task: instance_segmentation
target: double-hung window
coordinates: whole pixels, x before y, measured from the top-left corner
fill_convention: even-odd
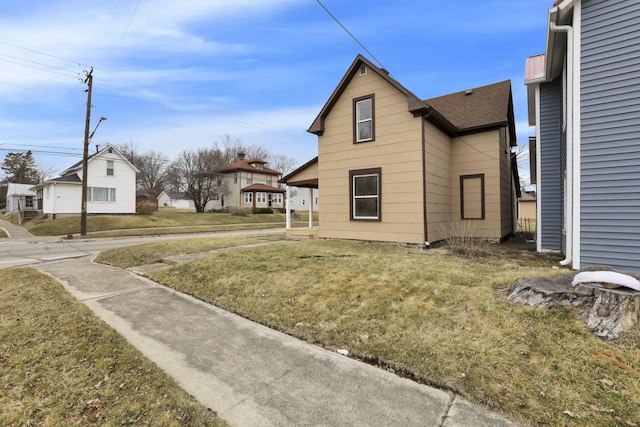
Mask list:
[[[373,141],[375,138],[374,115],[374,94],[363,97],[357,98],[353,100],[354,130],[354,143]]]
[[[259,203],[266,203],[267,199],[267,193],[262,192],[258,192],[257,194],[256,192],[256,202]]]
[[[91,187],[87,187],[87,201],[92,202],[103,202],[116,203],[116,188]]]
[[[114,161],[112,160],[107,160],[106,162],[107,164],[106,175],[109,176],[114,176]]]
[[[352,220],[364,220],[381,221],[381,168],[372,168],[374,169],[356,170],[350,171],[350,195],[351,202],[350,211]]]
[[[248,185],[254,184],[253,183],[253,173],[251,172],[247,172],[246,177],[246,181]]]
[[[245,192],[244,195],[244,203],[247,204],[252,204],[253,202],[253,193],[249,192]]]

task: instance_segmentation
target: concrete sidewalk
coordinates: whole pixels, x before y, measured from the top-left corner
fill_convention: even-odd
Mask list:
[[[0,229],[3,229],[7,234],[10,239],[28,239],[34,236],[22,227],[13,224],[7,221],[0,219]]]
[[[87,258],[40,265],[39,269],[58,279],[73,295],[92,309],[100,318],[113,327],[151,360],[177,380],[181,387],[232,425],[239,426],[312,425],[335,426],[355,425],[384,426],[515,426],[500,416],[450,393],[425,386],[280,333],[120,269],[94,264]]]

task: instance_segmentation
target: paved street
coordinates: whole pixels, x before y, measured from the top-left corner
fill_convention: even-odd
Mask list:
[[[103,238],[99,239],[91,238],[68,240],[57,237],[44,237],[34,236],[16,239],[0,239],[0,269],[24,266],[34,266],[43,262],[65,259],[70,259],[96,254],[102,251],[115,248],[163,241],[187,239],[192,238],[202,238],[225,235],[263,234],[282,233],[285,229],[269,229],[265,230],[247,230],[224,232],[156,236],[147,236],[120,238]],[[5,224],[3,220],[0,227]]]

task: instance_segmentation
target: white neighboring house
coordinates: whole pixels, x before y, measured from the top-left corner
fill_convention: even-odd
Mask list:
[[[33,184],[8,183],[6,199],[6,209],[5,216],[21,210],[33,210],[37,207],[35,201],[36,197],[36,193],[31,190]]]
[[[180,209],[195,209],[195,205],[193,201],[187,198],[187,197],[184,193],[168,192],[163,190],[157,197],[159,207],[172,207]]]
[[[87,183],[87,214],[134,214],[136,210],[136,178],[137,168],[132,164],[113,146],[109,145],[88,158]],[[82,160],[66,170],[58,177],[32,187],[37,192],[37,199],[43,214],[55,218],[70,216],[76,216],[81,213],[82,179],[83,164]]]
[[[290,205],[290,209],[300,211],[309,211],[309,206],[310,200],[309,189],[292,186],[289,188],[290,193],[290,197],[289,201]],[[319,212],[319,190],[313,187],[312,191],[311,200],[314,212]]]

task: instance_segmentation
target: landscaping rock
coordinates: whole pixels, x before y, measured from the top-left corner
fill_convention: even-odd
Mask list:
[[[520,278],[511,285],[511,292],[507,298],[510,301],[538,308],[548,308],[560,305],[568,305],[588,310],[588,314],[584,320],[587,325],[595,335],[607,338],[616,338],[622,331],[629,331],[635,328],[640,328],[640,293],[619,288],[615,289],[598,288],[584,285],[571,286],[571,283],[576,273],[570,273],[551,277],[529,278]]]

